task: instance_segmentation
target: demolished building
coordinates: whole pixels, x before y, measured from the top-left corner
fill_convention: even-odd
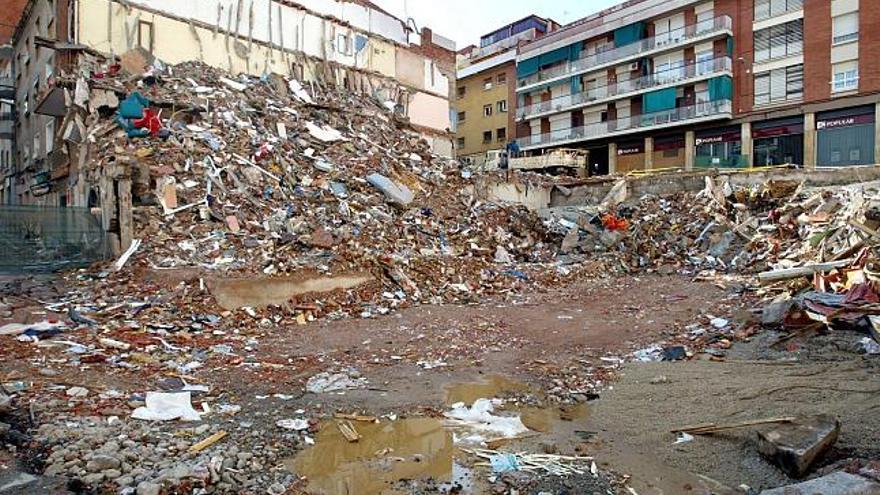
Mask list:
[[[238,74],[291,76],[304,83],[331,84],[378,98],[410,122],[438,154],[449,156],[452,152],[448,97],[454,74],[454,43],[425,28],[420,31],[369,2],[297,2],[270,0],[217,0],[196,3],[155,0],[122,1],[102,0],[30,1],[13,37],[18,82],[15,99],[19,111],[15,143],[16,166],[11,170],[9,195],[12,203],[51,206],[95,206],[97,198],[78,180],[76,159],[65,144],[76,143],[81,126],[71,127],[76,121],[63,122],[74,99],[74,87],[57,83],[65,77],[78,74],[83,54],[117,59],[133,73],[147,71],[154,59],[170,65],[194,60]]]

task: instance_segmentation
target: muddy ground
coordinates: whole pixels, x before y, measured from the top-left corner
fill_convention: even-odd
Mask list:
[[[856,335],[809,336],[774,347],[775,334],[764,332],[731,346],[693,333],[694,324],[711,334],[713,318],[726,317],[733,327],[746,325],[750,300],[737,282],[696,282],[684,277],[651,275],[596,279],[546,293],[498,297],[473,305],[420,306],[376,318],[316,322],[288,328],[255,328],[234,351],[237,357],[212,361],[191,378],[211,388],[212,403],[233,403],[242,409],[232,416],[208,416],[205,421],[230,435],[209,454],[222,456],[232,445],[243,452],[272,450],[261,470],[271,476],[243,485],[242,493],[341,493],[511,493],[627,493],[621,481],[640,494],[731,493],[741,484],[760,490],[792,481],[755,453],[753,430],[699,438],[676,446],[674,427],[711,422],[723,423],[782,415],[829,413],[839,417],[843,425],[842,437],[824,465],[849,457],[877,458],[880,385],[878,359],[860,355]],[[454,402],[484,398],[508,398],[502,409],[521,415],[525,424],[538,434],[502,445],[506,451],[594,456],[601,475],[523,477],[516,473],[496,477],[454,446],[451,435],[438,418]],[[51,349],[34,350],[34,344],[3,341],[2,381],[28,379],[35,383],[22,399],[34,404],[36,423],[59,423],[88,416],[107,417],[106,411],[64,398],[64,388],[76,385],[97,392],[117,389],[127,395],[158,389],[170,373],[91,366],[69,369]],[[318,372],[353,369],[370,383],[365,389],[326,394],[305,393],[303,385]],[[690,352],[711,347],[711,354],[695,352],[686,362],[634,364],[632,352],[654,344],[684,344]],[[379,425],[360,425],[363,440],[356,445],[345,443],[329,418],[336,412],[386,416]],[[304,415],[313,420],[310,448],[301,437],[278,430],[276,420]],[[127,419],[131,409],[119,403],[110,410],[127,424],[177,437],[181,426],[146,424]],[[7,479],[17,467],[8,455],[1,463]],[[4,492],[0,493],[47,493],[44,489],[20,488]],[[90,490],[97,493],[115,493],[110,482]],[[19,412],[19,428],[35,427]]]

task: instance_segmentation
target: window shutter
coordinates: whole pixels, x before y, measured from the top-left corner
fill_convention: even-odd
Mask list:
[[[785,100],[786,96],[786,69],[775,69],[770,72],[770,97],[771,101],[776,101]]]
[[[755,0],[754,13],[754,17],[756,21],[764,20],[770,17],[770,0]]]
[[[759,105],[769,103],[770,81],[769,73],[755,74],[754,84],[755,86],[754,92],[755,96],[755,104]]]

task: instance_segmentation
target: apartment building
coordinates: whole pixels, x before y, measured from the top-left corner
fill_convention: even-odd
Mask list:
[[[518,45],[537,39],[559,28],[558,23],[533,15],[504,26],[481,37],[479,47],[471,46],[460,51],[457,66],[456,89],[453,101],[456,157],[463,162],[478,165],[483,163],[487,151],[501,149],[514,138],[515,122],[514,104],[516,99],[516,54]]]
[[[11,42],[15,27],[28,0],[6,0],[0,10],[0,204],[7,204],[11,202],[12,175],[14,171],[15,146],[14,137],[15,107],[15,86],[13,56],[13,49]]]
[[[643,169],[764,166],[791,163],[814,167],[874,164],[877,153],[876,121],[880,71],[877,21],[880,3],[865,0],[632,0],[574,23],[520,49],[517,58],[517,136],[521,149],[534,154],[556,146],[589,149],[591,166],[596,173],[623,173]]]
[[[237,73],[257,75],[273,73],[308,81],[328,83],[372,95],[393,105],[440,154],[453,155],[449,96],[455,80],[455,43],[425,28],[417,32],[409,23],[390,14],[368,0],[209,0],[189,1],[167,0],[29,0],[13,35],[17,114],[15,132],[16,164],[11,179],[15,204],[86,205],[84,181],[78,179],[63,139],[65,107],[73,87],[59,87],[56,83],[62,73],[73,74],[78,57],[84,52],[113,58],[138,49],[168,65],[196,60]]]

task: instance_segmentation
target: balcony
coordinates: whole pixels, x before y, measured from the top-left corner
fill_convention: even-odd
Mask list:
[[[664,111],[623,118],[611,121],[590,124],[583,126],[552,131],[548,133],[521,138],[517,140],[521,149],[525,150],[551,146],[555,146],[639,132],[651,127],[669,127],[725,118],[732,118],[732,100],[718,100]]]
[[[725,15],[711,19],[613,49],[584,55],[578,59],[546,70],[542,70],[535,74],[518,80],[518,91],[524,91],[539,85],[545,84],[583,73],[621,64],[629,60],[647,56],[654,53],[670,50],[711,38],[723,33],[732,34],[732,21],[730,17]]]
[[[725,74],[732,74],[732,60],[729,56],[701,61],[692,64],[674,68],[639,78],[595,88],[571,95],[562,96],[517,109],[517,120],[528,119],[561,112],[609,101],[630,97],[645,91],[697,81]]]
[[[481,59],[490,55],[513,48],[517,47],[520,41],[530,41],[536,39],[539,34],[536,28],[530,28],[530,29],[488,45],[476,49],[471,58],[476,59]]]

